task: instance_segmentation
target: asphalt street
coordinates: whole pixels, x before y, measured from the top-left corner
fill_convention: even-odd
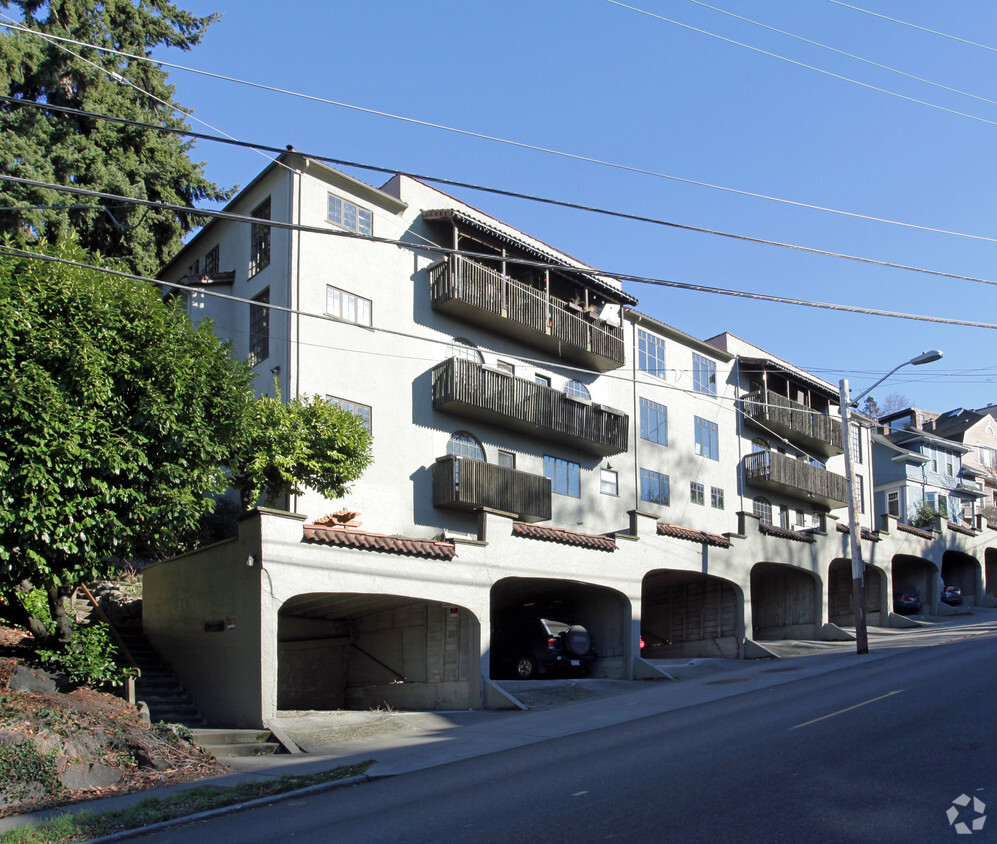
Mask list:
[[[980,805],[997,804],[996,725],[993,715],[997,676],[997,635],[988,634],[935,647],[909,649],[881,662],[858,662],[852,667],[613,726],[187,824],[125,839],[144,842],[407,842],[660,842],[929,842],[997,840],[997,818],[973,832]]]

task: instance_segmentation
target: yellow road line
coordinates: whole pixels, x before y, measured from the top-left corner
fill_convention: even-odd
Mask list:
[[[897,694],[904,692],[905,690],[895,690],[883,695],[826,715],[794,726],[788,729],[793,730],[810,725],[826,719],[831,718],[836,716]]]

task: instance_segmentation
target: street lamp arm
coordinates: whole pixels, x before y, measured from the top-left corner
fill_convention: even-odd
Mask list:
[[[943,352],[939,350],[930,350],[923,353],[911,359],[900,364],[875,382],[869,387],[851,400],[849,407],[857,407],[859,401],[871,392],[900,369],[908,365],[921,365],[939,360],[943,357]]]

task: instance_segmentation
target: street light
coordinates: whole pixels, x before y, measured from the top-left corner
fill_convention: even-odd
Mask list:
[[[930,350],[901,363],[861,393],[854,400],[850,398],[848,379],[839,380],[840,404],[840,412],[842,420],[849,535],[853,580],[853,600],[855,612],[856,642],[856,654],[868,654],[868,636],[867,632],[865,586],[864,580],[865,564],[861,557],[855,499],[854,478],[850,440],[850,424],[851,408],[878,386],[900,369],[908,365],[921,365],[937,361],[943,357],[941,350]]]

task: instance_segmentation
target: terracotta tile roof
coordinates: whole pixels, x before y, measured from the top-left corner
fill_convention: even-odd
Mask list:
[[[977,536],[976,531],[961,525],[949,522],[948,525],[949,530],[952,531],[970,536]]]
[[[424,538],[414,538],[384,535],[340,527],[327,527],[314,524],[303,525],[304,541],[312,543],[405,555],[449,560],[456,556],[456,549],[453,544]]]
[[[524,537],[605,551],[616,551],[617,545],[613,538],[601,535],[585,534],[559,528],[554,528],[520,522],[513,522],[513,534]]]
[[[766,523],[759,523],[759,532],[763,534],[800,542],[811,543],[815,543],[815,538],[809,534],[794,531]]]
[[[876,542],[880,541],[880,536],[875,532],[863,527],[864,528],[860,528],[860,535],[862,539],[869,541]],[[849,533],[849,528],[845,525],[838,523],[835,527],[839,533]]]
[[[716,547],[731,548],[731,542],[725,536],[708,533],[698,530],[677,525],[657,522],[657,534],[682,539]]]
[[[898,522],[896,526],[899,531],[909,533],[929,540],[934,538],[933,532],[928,530],[924,530]]]

